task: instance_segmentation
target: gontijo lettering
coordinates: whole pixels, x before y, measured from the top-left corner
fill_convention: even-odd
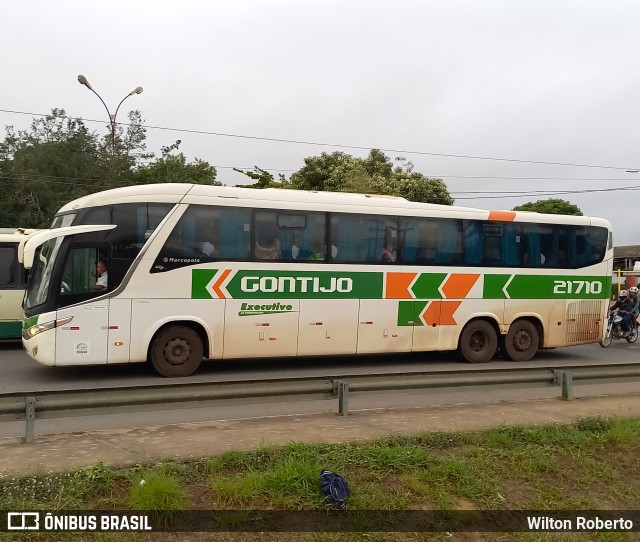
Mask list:
[[[244,276],[241,280],[241,290],[244,292],[285,292],[290,293],[323,292],[327,293],[336,292],[350,292],[353,288],[353,280],[348,277],[328,277],[324,278],[317,276],[282,276],[278,277],[270,276]]]

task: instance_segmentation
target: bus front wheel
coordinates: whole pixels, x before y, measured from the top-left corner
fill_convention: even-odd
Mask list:
[[[156,371],[161,375],[167,377],[182,377],[191,375],[198,369],[203,357],[203,343],[197,332],[186,326],[170,326],[159,332],[152,343],[151,352],[151,362]]]
[[[519,320],[510,325],[509,331],[504,339],[504,353],[507,358],[512,361],[527,361],[531,359],[537,351],[539,344],[539,334],[535,325],[527,320]]]
[[[458,350],[460,356],[468,362],[475,363],[482,363],[489,362],[496,352],[498,344],[497,335],[493,326],[488,322],[484,320],[475,320],[466,325],[461,335]]]

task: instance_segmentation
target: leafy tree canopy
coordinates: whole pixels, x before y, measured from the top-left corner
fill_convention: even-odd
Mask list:
[[[177,140],[173,145],[162,147],[161,152],[161,157],[154,159],[144,167],[137,168],[132,174],[130,184],[173,183],[186,183],[220,185],[221,183],[216,180],[217,170],[207,162],[196,158],[193,162],[187,163],[185,155],[181,152],[176,155],[170,153],[178,150],[182,140]]]
[[[534,202],[528,202],[522,205],[514,207],[512,210],[517,211],[531,211],[541,213],[552,214],[573,215],[582,216],[583,214],[579,207],[573,204],[568,201],[556,198],[545,199]]]
[[[243,170],[236,168],[232,168],[237,172],[241,173],[256,181],[253,185],[236,185],[237,187],[246,188],[256,188],[260,189],[267,188],[291,188],[290,183],[285,178],[284,174],[279,174],[279,181],[275,181],[273,174],[254,165],[254,170]]]
[[[333,191],[352,192],[400,196],[412,201],[426,202],[451,205],[455,202],[450,195],[444,182],[440,179],[431,179],[418,172],[413,171],[413,164],[400,157],[395,160],[396,164],[380,150],[373,149],[366,158],[357,158],[343,152],[325,153],[305,158],[305,165],[287,180],[280,174],[280,181],[276,181],[271,173],[256,167],[251,171],[236,170],[257,181],[254,185],[248,185],[253,188],[275,187],[317,191]]]
[[[98,191],[125,185],[164,182],[184,182],[217,185],[215,168],[199,158],[189,163],[179,149],[180,141],[163,148],[159,159],[146,150],[146,131],[140,111],[130,112],[127,127],[119,126],[114,143],[110,133],[100,136],[86,127],[82,120],[68,117],[63,109],[53,109],[50,115],[34,119],[29,129],[16,132],[12,126],[7,126],[4,140],[0,141],[0,187],[2,191],[0,202],[0,227],[48,227],[56,211],[68,201]]]

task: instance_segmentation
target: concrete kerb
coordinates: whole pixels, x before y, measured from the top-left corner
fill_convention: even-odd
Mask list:
[[[4,459],[0,468],[0,479],[73,471],[91,466],[99,462],[115,467],[125,467],[175,459],[185,461],[219,455],[231,450],[248,451],[271,445],[284,445],[291,442],[322,443],[341,443],[351,441],[365,441],[387,436],[412,435],[429,432],[471,431],[503,426],[569,423],[585,417],[619,417],[640,418],[640,398],[636,394],[582,398],[569,402],[553,399],[428,407],[388,410],[351,410],[347,417],[327,413],[223,420],[76,433],[39,435],[35,442],[27,443],[17,438],[0,438],[0,456]]]

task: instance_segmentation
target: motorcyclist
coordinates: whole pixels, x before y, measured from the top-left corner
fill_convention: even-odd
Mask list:
[[[623,289],[619,292],[618,299],[610,308],[609,311],[612,312],[620,308],[622,304],[626,301],[628,297],[628,291]]]
[[[632,324],[640,312],[640,299],[638,296],[638,288],[632,285],[629,290],[627,299],[622,302],[619,308],[619,314],[623,317],[622,326],[622,332],[629,332],[632,328]]]

